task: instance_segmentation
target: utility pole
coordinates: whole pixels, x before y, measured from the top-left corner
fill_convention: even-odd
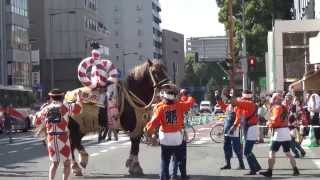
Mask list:
[[[248,80],[248,73],[247,75],[248,69],[247,54],[246,49],[246,45],[245,28],[245,5],[244,1],[246,0],[242,0],[242,26],[243,30],[242,37],[242,55],[241,60],[243,76],[243,90],[249,89],[248,88],[248,84],[247,86]]]
[[[234,44],[234,25],[232,5],[232,0],[228,0],[228,15],[229,33],[229,42],[230,56],[232,61],[232,65],[230,77],[230,87],[233,88],[234,88],[234,84],[235,70],[235,61]]]

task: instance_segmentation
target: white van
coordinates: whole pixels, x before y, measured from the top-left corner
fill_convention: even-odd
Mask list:
[[[210,101],[201,101],[199,111],[201,112],[199,113],[204,113],[204,112],[208,113],[212,113],[212,106]]]

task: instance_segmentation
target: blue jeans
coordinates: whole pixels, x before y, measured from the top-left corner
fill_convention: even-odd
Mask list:
[[[301,153],[301,154],[305,154],[306,153],[302,147],[301,148],[301,144],[297,143],[295,140],[295,138],[292,138],[290,145],[292,147],[290,147],[292,151],[295,155],[296,157],[300,157],[300,154]],[[301,152],[299,153],[299,151]]]
[[[261,170],[261,167],[255,156],[252,151],[255,143],[257,141],[247,140],[246,139],[244,151],[244,156],[245,154],[250,170],[252,171],[256,171],[254,172]]]
[[[176,160],[179,162],[181,162],[182,158],[182,153],[180,153],[181,145],[177,146],[169,146],[161,145],[161,169],[160,180],[169,180],[170,178],[169,170],[169,166],[171,158],[171,157],[175,156]]]
[[[181,177],[183,177],[187,176],[186,171],[187,152],[187,145],[186,141],[183,141],[181,145],[180,144],[180,148],[179,152],[181,153],[182,157],[181,161],[180,163],[174,155],[173,162],[173,174],[171,175],[176,176],[177,174],[178,168],[178,166],[180,171]]]
[[[226,164],[226,165],[230,165],[230,161],[232,157],[232,150],[234,151],[237,156],[238,160],[239,160],[239,164],[240,166],[244,166],[243,162],[243,158],[241,150],[240,137],[236,137],[224,136],[224,145],[223,147],[225,156]]]

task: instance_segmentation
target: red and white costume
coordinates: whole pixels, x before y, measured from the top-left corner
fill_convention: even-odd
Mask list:
[[[36,116],[35,123],[36,127],[37,127],[43,124],[45,125],[47,133],[47,145],[49,157],[51,161],[57,162],[69,160],[71,156],[71,150],[69,138],[69,131],[68,126],[69,120],[69,116],[73,114],[79,114],[81,111],[81,105],[77,103],[69,104],[64,103],[56,101],[53,101],[42,109]],[[60,115],[58,119],[56,118],[54,121],[50,120],[49,115],[50,110],[54,108],[59,111]]]
[[[103,104],[107,103],[108,119],[108,125],[115,126],[115,123],[119,123],[116,126],[120,126],[120,123],[118,121],[119,111],[117,99],[118,99],[117,80],[119,76],[119,72],[118,71],[111,61],[106,59],[102,59],[99,50],[93,50],[91,56],[86,58],[82,60],[78,67],[78,78],[81,83],[85,86],[89,87],[90,89],[95,90],[96,88],[107,87],[106,93],[100,93],[100,99],[98,104]],[[90,66],[91,70],[90,77],[92,78],[88,78],[87,71]]]

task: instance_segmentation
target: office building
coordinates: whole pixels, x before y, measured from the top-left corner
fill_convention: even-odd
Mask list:
[[[98,8],[103,1],[93,0],[68,0],[64,1],[58,0],[32,0],[30,3],[30,13],[31,31],[30,36],[33,49],[40,49],[40,54],[41,84],[45,92],[54,87],[60,88],[64,90],[70,90],[81,86],[77,78],[77,67],[82,59],[90,55],[90,43],[93,41],[97,41],[102,45],[103,55],[104,57],[108,58],[109,54],[110,33],[105,23],[105,17],[100,15],[99,8]]]
[[[174,81],[178,85],[182,82],[184,75],[185,58],[184,53],[184,35],[179,33],[164,29],[162,32],[162,50],[163,54],[162,59],[168,70],[168,73],[170,77],[170,79]]]
[[[111,30],[112,44],[110,52],[111,53],[111,57],[116,63],[123,74],[127,74],[127,72],[135,66],[144,62],[148,58],[152,59],[155,58],[160,59],[162,54],[161,39],[161,31],[160,27],[161,19],[159,13],[161,10],[159,0],[106,0],[107,4],[103,7],[105,16],[107,19],[107,23]]]
[[[5,86],[9,85],[22,86],[26,88],[31,88],[31,54],[28,31],[29,29],[29,17],[28,0],[1,0],[0,3],[0,84]]]
[[[225,61],[228,57],[228,38],[225,36],[218,36],[214,37],[192,37],[187,39],[186,42],[186,51],[187,53],[191,53],[198,52],[199,56],[199,61],[210,62],[214,62]]]

